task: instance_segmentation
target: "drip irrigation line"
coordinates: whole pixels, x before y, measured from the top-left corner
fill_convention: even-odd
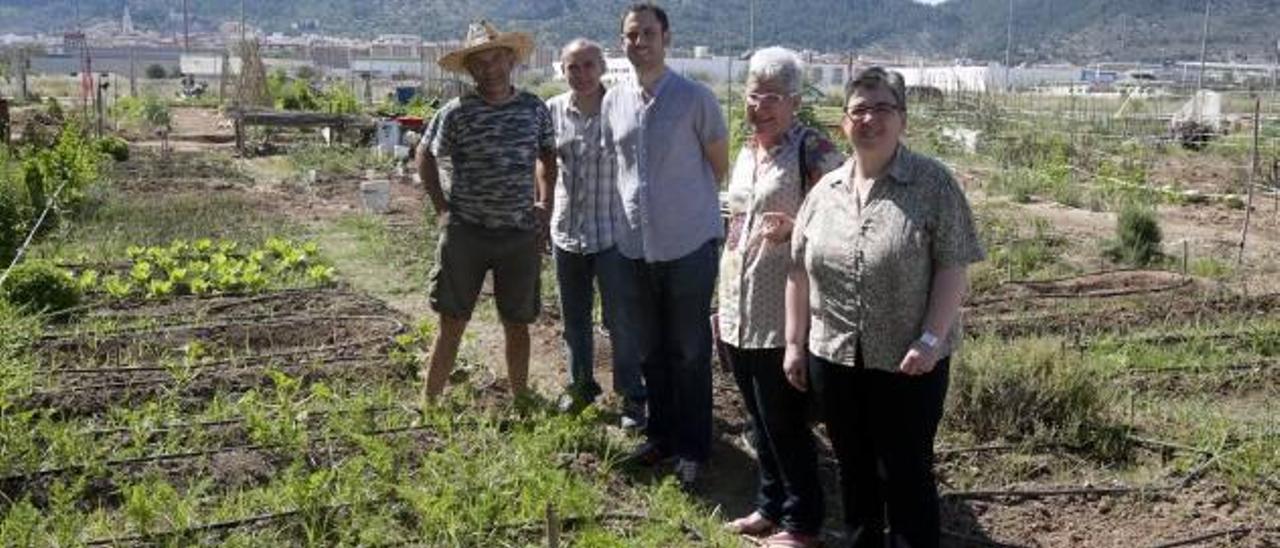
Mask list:
[[[248,368],[261,367],[269,364],[253,363],[257,361],[286,357],[325,353],[335,353],[345,350],[365,347],[369,345],[387,341],[385,336],[371,336],[351,342],[335,345],[325,345],[307,348],[258,354],[199,362],[184,366],[167,367],[161,366],[75,368],[55,368],[37,372],[47,375],[66,375],[123,374],[171,371],[175,368],[205,369],[228,365],[236,365],[240,368]]]
[[[1280,532],[1280,526],[1244,526],[1240,527],[1213,531],[1184,539],[1152,545],[1151,548],[1176,548],[1199,544],[1211,540],[1226,536],[1232,537],[1254,533],[1267,533]]]
[[[138,388],[159,385],[169,385],[175,383],[174,379],[151,379],[149,380],[141,380],[113,382],[63,389],[34,392],[30,397],[35,398],[54,398],[91,391],[102,391]],[[317,361],[302,363],[286,364],[278,365],[282,369],[291,369],[321,364],[328,365],[343,363],[368,364],[374,361],[366,357],[343,357],[339,358],[328,358]],[[246,367],[241,369],[250,370],[269,366],[272,364],[263,364],[259,366]]]
[[[17,251],[7,267],[0,275],[0,289],[4,284],[11,272],[22,259],[45,220],[48,214],[56,204],[56,200],[68,182],[70,180],[64,180],[47,200],[45,207],[32,228],[28,233],[24,241]]]
[[[1140,376],[1145,375],[1207,375],[1220,373],[1245,372],[1262,372],[1274,369],[1278,362],[1273,361],[1260,361],[1253,363],[1233,364],[1214,367],[1198,367],[1176,366],[1155,367],[1130,369],[1116,373],[1117,376],[1132,375]]]
[[[120,301],[109,300],[104,302],[87,303],[49,314],[53,317],[72,314],[84,311],[102,309],[125,311],[151,306],[171,304],[183,301],[197,302],[202,301],[220,301],[226,299],[242,299],[220,307],[224,307],[270,300],[274,298],[297,294],[320,294],[329,293],[351,295],[356,296],[357,294],[342,290],[331,290],[323,288],[289,288],[256,293],[244,292],[232,292],[212,294],[205,296],[183,295],[175,295],[164,298],[154,299],[143,299]],[[215,304],[211,309],[218,310],[219,306]],[[114,307],[110,304],[123,305],[127,306]]]
[[[40,336],[42,342],[76,341],[86,336],[119,339],[144,335],[159,335],[185,331],[214,330],[249,326],[265,329],[272,327],[288,326],[307,321],[347,321],[374,320],[388,322],[395,326],[394,333],[404,332],[405,327],[402,321],[394,317],[386,315],[340,315],[302,314],[281,316],[277,315],[258,315],[234,318],[235,321],[224,321],[210,324],[192,323],[128,328],[114,331],[98,332],[91,330],[87,333],[51,333]]]
[[[1100,290],[1081,292],[1063,292],[1008,295],[974,300],[966,304],[969,307],[981,307],[1016,300],[1042,299],[1107,298],[1122,296],[1157,293],[1172,291],[1186,287],[1194,283],[1194,278],[1180,275],[1176,282],[1160,286],[1120,289]],[[1174,273],[1169,271],[1136,270],[1107,270],[1082,274],[1075,276],[1044,280],[1013,280],[1001,285],[1009,285],[1024,286],[1034,284],[1050,284],[1061,283],[1093,277],[1132,272]]]
[[[150,434],[158,434],[186,430],[192,430],[202,428],[231,426],[242,424],[246,419],[240,418],[223,420],[192,422],[183,422],[167,423],[146,432]],[[386,405],[388,406],[374,406],[350,410],[320,410],[308,413],[309,417],[319,418],[337,413],[344,413],[350,415],[368,413],[381,413],[396,410],[406,410],[401,406]],[[103,436],[135,432],[134,430],[126,427],[115,427],[107,428],[90,429],[83,432],[87,435],[94,436]]]
[[[1186,447],[1178,447],[1204,455],[1206,458],[1182,477],[1172,481],[1158,482],[1134,486],[1096,487],[1072,487],[1041,489],[992,489],[944,492],[940,494],[944,498],[960,500],[981,499],[985,500],[1002,498],[1031,499],[1070,496],[1113,496],[1134,494],[1163,493],[1177,491],[1188,487],[1221,458],[1223,452],[1213,452]]]
[[[1142,486],[1095,487],[1081,487],[1033,490],[978,490],[945,492],[940,495],[944,498],[960,500],[1010,498],[1026,499],[1086,495],[1121,495],[1137,493],[1154,493],[1174,490],[1178,487],[1174,485],[1144,485]]]
[[[74,464],[0,477],[0,484],[10,483],[44,477],[82,471],[97,466],[108,468],[186,460],[238,452],[263,452],[280,449],[288,449],[290,446],[279,444],[244,444],[208,449],[176,452],[120,459],[109,459],[97,463],[81,464]],[[411,432],[430,432],[436,429],[434,425],[412,425],[408,426],[372,430],[358,433],[367,436],[386,436]],[[313,441],[310,445],[341,440],[341,437],[325,436]]]

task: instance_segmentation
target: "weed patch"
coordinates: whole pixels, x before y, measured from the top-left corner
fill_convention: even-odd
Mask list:
[[[981,338],[969,345],[955,367],[947,415],[948,424],[953,428],[970,433],[980,440],[1002,439],[1017,442],[1067,444],[1108,460],[1123,458],[1125,452],[1124,427],[1111,417],[1108,407],[1111,396],[1107,387],[1094,371],[1063,354],[1061,342],[1051,339],[1031,339],[1014,344]]]

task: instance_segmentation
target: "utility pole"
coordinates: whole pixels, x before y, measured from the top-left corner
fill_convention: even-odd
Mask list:
[[[1199,67],[1199,73],[1197,79],[1197,98],[1203,87],[1203,82],[1205,67],[1207,48],[1207,40],[1209,28],[1210,0],[1205,0],[1205,7],[1202,34],[1202,38]]]
[[[188,52],[190,48],[189,23],[188,6],[188,0],[183,0],[182,7],[183,5],[183,27],[184,43],[183,48],[184,52]]]
[[[749,38],[748,51],[754,51],[755,45],[755,24],[756,4],[756,0],[749,0]]]
[[[1007,23],[1006,45],[1005,58],[1005,91],[1008,92],[1011,88],[1010,72],[1011,70],[1011,50],[1013,22],[1013,0],[1009,0],[1008,4]]]

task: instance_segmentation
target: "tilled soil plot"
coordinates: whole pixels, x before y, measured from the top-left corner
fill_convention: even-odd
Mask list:
[[[1245,296],[1201,284],[1175,273],[1152,271],[1115,271],[1053,281],[1006,284],[998,291],[974,297],[965,309],[964,328],[969,335],[992,335],[1004,338],[1039,335],[1091,335],[1105,333],[1121,333],[1158,323],[1182,323],[1193,324],[1230,315],[1242,316],[1274,314],[1280,307],[1280,294]]]
[[[49,409],[68,415],[96,414],[119,404],[135,404],[163,392],[176,393],[186,400],[199,402],[220,391],[241,391],[273,382],[266,372],[275,369],[310,381],[336,376],[348,378],[403,373],[393,371],[385,356],[394,336],[406,328],[400,316],[377,301],[358,294],[340,291],[321,290],[313,291],[286,291],[253,296],[172,299],[155,306],[117,305],[90,310],[87,315],[91,320],[42,337],[35,350],[43,365],[37,375],[44,383],[21,406],[30,409]]]

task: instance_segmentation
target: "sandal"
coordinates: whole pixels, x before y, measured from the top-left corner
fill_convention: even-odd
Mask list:
[[[814,535],[810,535],[784,530],[768,537],[764,539],[761,546],[768,548],[815,548],[821,545],[820,538]]]
[[[756,537],[763,536],[771,532],[776,528],[776,524],[771,520],[762,515],[759,511],[755,511],[747,516],[733,520],[725,524],[725,530],[731,533]]]

